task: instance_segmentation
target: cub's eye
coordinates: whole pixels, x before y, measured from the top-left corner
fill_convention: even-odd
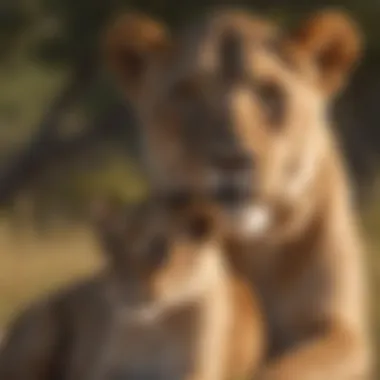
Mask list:
[[[260,97],[265,108],[268,121],[272,126],[277,127],[281,126],[284,118],[285,108],[285,94],[282,88],[277,84],[273,82],[264,82],[256,85],[256,91]]]
[[[191,198],[191,196],[190,192],[186,189],[176,189],[163,199],[165,206],[167,207],[172,211],[176,211],[180,210],[186,206],[189,202]]]
[[[188,234],[192,239],[199,240],[207,238],[210,233],[211,235],[212,227],[212,219],[207,215],[194,215],[189,221],[187,227],[187,232]]]
[[[202,87],[199,79],[195,78],[191,79],[184,80],[181,82],[177,83],[173,90],[172,95],[174,100],[179,102],[184,101],[193,101],[202,96]]]

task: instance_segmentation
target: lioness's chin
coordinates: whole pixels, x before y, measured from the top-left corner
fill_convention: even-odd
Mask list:
[[[269,206],[264,204],[252,203],[246,203],[233,208],[230,208],[225,210],[228,217],[231,222],[231,227],[235,233],[243,237],[250,238],[259,238],[268,232],[271,227],[272,221],[272,214]]]

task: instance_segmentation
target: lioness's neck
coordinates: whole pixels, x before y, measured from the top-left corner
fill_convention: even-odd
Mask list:
[[[301,235],[307,235],[309,231],[318,229],[323,230],[322,226],[329,221],[332,216],[341,215],[342,220],[353,217],[353,204],[347,172],[344,161],[336,142],[334,136],[329,136],[322,152],[323,155],[319,163],[318,169],[304,194],[289,205],[288,213],[284,218],[286,222],[279,229],[283,229],[281,236],[285,242],[299,241]]]

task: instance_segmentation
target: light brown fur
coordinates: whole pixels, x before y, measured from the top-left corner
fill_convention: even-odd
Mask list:
[[[266,380],[313,380],[369,378],[371,366],[371,346],[368,339],[367,292],[364,277],[362,243],[342,154],[331,129],[329,110],[332,101],[344,87],[362,49],[362,37],[356,25],[345,13],[334,10],[316,13],[291,33],[285,33],[270,22],[243,11],[223,10],[209,15],[173,38],[165,31],[158,49],[147,49],[151,40],[142,33],[131,45],[129,37],[138,23],[142,31],[146,21],[135,14],[134,24],[124,23],[122,33],[110,26],[105,43],[108,63],[119,55],[144,57],[139,75],[134,77],[133,86],[126,79],[120,83],[126,97],[134,106],[141,123],[147,168],[154,192],[171,195],[177,191],[207,194],[220,200],[221,211],[232,221],[230,229],[242,251],[244,265],[253,284],[258,288],[271,329],[271,350],[266,367],[258,378]],[[239,177],[236,188],[245,190],[245,196],[235,196],[231,205],[228,191],[217,192],[234,182]],[[114,72],[117,78],[124,78],[130,62],[126,59]],[[164,30],[160,23],[150,20],[150,25],[159,30]],[[124,43],[115,45],[116,37]],[[139,46],[144,46],[144,55]]]
[[[246,378],[259,367],[264,351],[264,326],[257,302],[242,278],[229,262],[214,215],[202,209],[191,209],[179,212],[148,205],[140,207],[127,215],[122,209],[103,210],[97,225],[99,236],[109,259],[109,268],[101,275],[51,296],[46,300],[33,305],[18,317],[9,330],[0,353],[0,378],[16,380],[48,379],[87,380],[104,380],[117,376],[134,379],[140,378],[202,380]]]

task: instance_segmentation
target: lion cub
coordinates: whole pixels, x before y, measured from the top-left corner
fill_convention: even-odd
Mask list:
[[[102,275],[53,296],[27,310],[14,324],[0,354],[0,379],[16,379],[114,380],[118,379],[213,380],[246,378],[259,366],[264,350],[264,328],[257,301],[224,250],[223,229],[215,210],[205,205],[194,205],[173,209],[145,203],[128,212],[118,208],[105,207],[98,215],[96,227],[109,263]]]
[[[126,373],[138,378],[149,375],[156,379],[220,379],[247,378],[259,363],[264,351],[264,328],[256,299],[234,266],[233,258],[228,257],[224,245],[223,227],[216,209],[204,204],[191,204],[185,207],[174,209],[148,207],[144,210],[140,208],[126,222],[114,215],[104,218],[99,229],[106,250],[112,254],[116,276],[129,283],[127,289],[132,289],[130,304],[121,312],[120,325],[116,330],[120,346],[117,350],[121,355],[119,360]],[[113,368],[117,367],[117,358],[113,355]]]

